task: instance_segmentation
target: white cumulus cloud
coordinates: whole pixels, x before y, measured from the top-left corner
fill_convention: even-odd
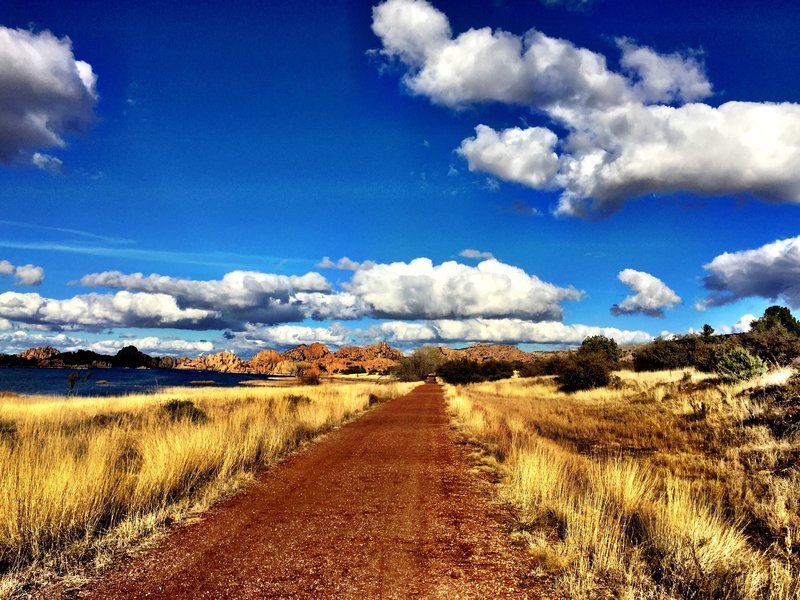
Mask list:
[[[140,351],[152,356],[174,355],[178,354],[193,355],[207,353],[214,350],[214,344],[206,340],[188,340],[176,338],[161,338],[152,336],[138,338],[101,340],[89,343],[84,343],[81,347],[101,354],[114,355],[125,346],[134,346]]]
[[[611,311],[614,316],[639,313],[655,317],[664,317],[664,309],[671,308],[681,302],[681,298],[661,280],[648,273],[628,268],[618,273],[618,279],[636,293],[627,297],[621,302],[612,306]]]
[[[89,64],[74,57],[71,40],[66,37],[60,39],[48,31],[34,32],[0,26],[0,162],[8,163],[18,159],[21,154],[40,148],[61,147],[65,145],[64,134],[83,132],[92,123],[94,106],[98,98],[96,90],[96,76]],[[57,159],[39,154],[44,163],[52,167]]]
[[[735,252],[726,252],[716,257],[703,268],[710,272],[704,279],[704,286],[711,292],[697,308],[723,305],[747,297],[759,297],[767,299],[784,301],[794,308],[800,308],[800,236],[769,243],[758,248]]]
[[[345,256],[335,261],[331,260],[329,256],[325,256],[316,266],[323,269],[330,269],[356,271],[360,269],[368,269],[375,265],[374,261],[367,260],[360,263]]]
[[[16,266],[4,259],[0,262],[0,276],[5,275],[10,275],[14,276],[17,285],[30,286],[40,286],[44,279],[44,268],[31,264]]]
[[[471,169],[537,189],[561,189],[556,214],[581,216],[609,214],[631,198],[684,191],[704,195],[749,195],[774,202],[800,202],[800,105],[787,103],[726,102],[716,107],[699,102],[713,93],[702,62],[696,53],[661,53],[627,39],[619,39],[621,73],[610,70],[603,55],[532,29],[522,36],[488,28],[470,29],[454,37],[446,15],[423,0],[388,0],[373,9],[373,30],[383,43],[382,55],[405,64],[404,85],[412,92],[444,106],[459,108],[478,103],[497,102],[525,107],[543,115],[565,132],[561,137],[546,126],[497,130],[485,124],[477,126],[475,136],[463,140],[458,150]]]
[[[535,188],[549,187],[559,168],[560,160],[554,149],[558,141],[557,136],[549,129],[538,127],[523,129],[513,128],[498,132],[485,125],[479,125],[475,128],[476,136],[464,140],[457,152],[467,159],[470,171],[489,172],[505,180],[519,183]]]
[[[473,267],[450,261],[435,266],[428,258],[418,258],[408,263],[379,264],[368,270],[357,271],[346,287],[348,291],[363,302],[367,313],[371,317],[409,320],[420,319],[488,317],[512,317],[540,320],[560,319],[562,315],[561,303],[568,300],[581,300],[583,293],[573,288],[563,288],[543,281],[517,267],[505,264],[493,259],[484,261]]]
[[[757,320],[756,316],[752,314],[745,314],[732,325],[724,325],[720,326],[720,332],[725,334],[740,333],[744,333],[749,331],[753,321]]]
[[[265,327],[261,326],[248,325],[244,331],[225,334],[228,340],[239,350],[247,352],[270,348],[287,348],[317,342],[332,346],[340,346],[345,345],[351,341],[352,331],[338,324],[327,327],[313,327],[302,325],[281,325]]]
[[[331,285],[322,275],[313,272],[298,276],[271,274],[254,271],[233,271],[226,274],[219,280],[194,280],[155,274],[146,276],[141,273],[126,274],[116,271],[88,274],[81,279],[81,285],[170,295],[179,306],[219,312],[225,322],[224,327],[240,328],[246,322],[274,323],[303,320],[306,315],[300,295],[311,305],[310,312],[318,305],[326,306],[325,296],[331,294]]]
[[[411,323],[399,321],[382,323],[374,327],[372,331],[373,335],[392,343],[408,344],[425,343],[461,343],[478,342],[515,344],[520,343],[546,344],[563,346],[580,344],[587,336],[602,335],[613,339],[622,344],[631,344],[644,343],[652,340],[652,336],[643,331],[621,330],[617,328],[590,326],[578,324],[569,325],[556,321],[531,322],[518,319],[472,319],[460,320],[444,319],[418,323]]]
[[[10,292],[0,293],[0,317],[11,321],[57,328],[79,328],[95,330],[113,327],[171,327],[195,329],[205,329],[219,323],[219,313],[212,311],[191,308],[181,309],[174,298],[165,294],[135,293],[121,291],[111,295],[91,294],[75,296],[64,300],[47,298],[38,294]]]

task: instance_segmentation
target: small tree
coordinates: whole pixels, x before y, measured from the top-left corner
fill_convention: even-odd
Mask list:
[[[758,332],[763,332],[782,327],[791,334],[800,335],[800,322],[794,317],[789,309],[778,305],[774,305],[767,308],[762,317],[754,321],[751,325],[751,331]]]
[[[396,377],[402,381],[417,381],[424,380],[428,374],[436,372],[440,365],[444,364],[444,356],[440,348],[433,346],[424,346],[414,350],[409,356],[405,356],[399,360],[397,365],[393,370]]]
[[[746,349],[739,347],[732,349],[722,356],[717,364],[716,371],[722,380],[730,382],[743,381],[757,377],[764,374],[767,370],[763,361],[759,358],[749,353]]]
[[[608,362],[612,365],[612,368],[617,368],[621,355],[621,351],[616,341],[610,338],[600,335],[585,337],[578,351],[579,354],[587,355],[588,354],[599,354],[605,357]]]
[[[598,352],[592,353],[585,353],[577,352],[565,360],[556,379],[561,391],[570,392],[607,386],[611,382],[612,371],[611,364],[606,355]]]
[[[715,330],[713,327],[708,324],[704,324],[701,333],[703,337],[703,338],[708,339],[714,334]]]

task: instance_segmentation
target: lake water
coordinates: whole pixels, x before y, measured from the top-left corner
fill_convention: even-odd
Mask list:
[[[84,396],[96,396],[119,395],[134,393],[150,393],[162,388],[176,386],[187,386],[198,387],[190,382],[199,380],[206,381],[213,380],[216,387],[231,387],[240,385],[242,381],[258,379],[274,379],[264,375],[221,373],[205,371],[179,370],[108,368],[110,369],[92,369],[89,380],[76,383],[73,394]],[[87,370],[63,369],[8,368],[0,368],[0,391],[8,391],[29,395],[34,394],[57,395],[66,396],[68,389],[68,376],[76,371],[83,377]]]

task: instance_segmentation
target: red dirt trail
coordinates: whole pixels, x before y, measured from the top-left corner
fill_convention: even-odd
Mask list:
[[[525,586],[525,573],[531,570],[523,550],[511,546],[502,517],[508,522],[508,513],[487,501],[487,482],[471,472],[465,448],[457,444],[457,435],[450,429],[441,386],[425,383],[408,394],[379,407],[286,460],[259,478],[247,490],[212,509],[200,522],[180,528],[142,557],[123,561],[93,585],[76,595],[80,598],[166,598],[173,599],[230,598],[526,598],[539,596]]]

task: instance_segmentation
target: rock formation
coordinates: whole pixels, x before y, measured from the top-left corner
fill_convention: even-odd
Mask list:
[[[441,348],[446,360],[453,360],[464,359],[473,360],[477,362],[483,362],[487,360],[493,360],[513,362],[531,362],[536,360],[536,353],[530,352],[524,352],[517,347],[512,345],[492,344],[476,344],[476,345],[460,349]]]
[[[252,372],[262,374],[274,374],[278,365],[283,362],[285,362],[285,358],[280,353],[275,350],[263,350],[257,354],[249,361]]]
[[[323,344],[315,342],[310,345],[302,344],[283,353],[283,356],[287,359],[299,362],[314,362],[319,360],[330,353],[328,347]]]
[[[249,372],[248,365],[235,354],[225,351],[191,359],[186,358],[179,360],[177,368],[182,369],[207,370],[222,372],[233,372],[244,373]]]
[[[47,360],[53,358],[58,355],[60,351],[50,346],[40,346],[42,347],[30,348],[20,353],[20,357],[27,360]]]

